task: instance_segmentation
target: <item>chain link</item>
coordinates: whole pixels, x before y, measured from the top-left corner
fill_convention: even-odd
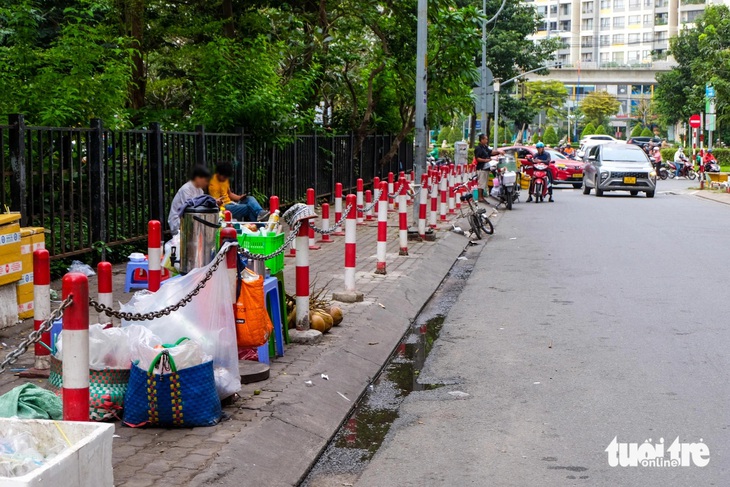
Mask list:
[[[347,216],[354,206],[348,205],[343,214],[340,220],[333,225],[330,229],[326,230],[320,228],[316,226],[310,222],[310,226],[315,232],[323,235],[332,234],[346,222]]]
[[[370,206],[364,206],[362,212],[366,213],[370,211],[377,205],[382,193],[382,189],[378,189],[380,190],[376,190],[374,195],[373,196],[373,200]]]
[[[64,312],[73,302],[73,296],[71,295],[65,299],[57,309],[53,311],[49,317],[39,325],[38,329],[30,332],[26,339],[22,340],[14,350],[8,353],[6,357],[0,364],[0,373],[5,372],[8,365],[15,363],[19,357],[23,355],[31,345],[40,341],[43,334],[50,331],[54,322],[61,318]]]
[[[215,272],[226,257],[227,252],[221,252],[216,257],[206,272],[202,280],[197,284],[195,288],[178,302],[159,310],[146,313],[138,313],[117,311],[91,298],[89,300],[89,305],[93,307],[98,313],[104,313],[109,316],[128,321],[145,321],[160,318],[178,310],[184,307],[191,302],[194,297],[198,295],[212,277]]]

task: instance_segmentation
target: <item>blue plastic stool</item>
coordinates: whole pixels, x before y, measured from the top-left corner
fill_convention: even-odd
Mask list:
[[[281,312],[279,290],[279,281],[274,277],[269,277],[264,280],[264,288],[265,300],[268,312],[274,327],[274,332],[272,338],[274,342],[274,349],[276,356],[284,356],[284,345],[283,322]]]
[[[148,262],[146,260],[134,262],[129,261],[127,265],[125,279],[125,293],[129,293],[131,289],[146,289],[148,286]],[[135,275],[138,269],[144,271],[145,279],[135,279]]]
[[[270,364],[269,349],[269,345],[268,343],[267,344],[257,347],[258,362],[266,364],[268,365]]]

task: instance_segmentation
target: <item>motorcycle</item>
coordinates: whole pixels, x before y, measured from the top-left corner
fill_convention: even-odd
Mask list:
[[[713,160],[709,161],[704,164],[705,172],[720,172],[721,170],[720,166],[716,160]]]
[[[548,195],[548,190],[549,180],[547,176],[547,172],[549,169],[549,165],[541,161],[533,162],[533,172],[532,176],[533,180],[531,196],[534,198],[535,203],[543,202],[546,195]]]
[[[683,158],[682,161],[683,164],[680,169],[680,177],[684,176],[691,180],[697,179],[697,174],[694,169],[694,165],[691,161],[686,158]],[[673,179],[678,176],[676,176],[677,162],[668,162],[669,168],[669,172],[668,176]]]
[[[654,166],[656,169],[657,176],[662,180],[666,180],[669,176],[669,172],[666,164],[661,161],[661,158],[659,158],[654,160]]]
[[[494,176],[491,196],[499,200],[499,204],[504,204],[508,210],[511,210],[513,205],[519,198],[519,188],[516,182],[516,172],[507,169],[504,165],[507,159],[504,155],[497,160],[490,161],[490,170]],[[503,167],[499,167],[500,163]]]
[[[438,168],[438,167],[451,165],[452,161],[449,157],[442,157],[436,160],[433,156],[429,155],[427,157],[427,163],[428,167]]]

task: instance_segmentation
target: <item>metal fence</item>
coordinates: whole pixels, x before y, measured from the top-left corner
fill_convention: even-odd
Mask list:
[[[283,206],[304,200],[307,188],[314,188],[318,199],[331,199],[337,182],[341,182],[347,191],[354,190],[358,177],[370,183],[374,176],[385,177],[390,172],[413,169],[413,147],[411,142],[401,142],[397,155],[385,165],[381,165],[382,156],[388,152],[395,138],[390,135],[369,135],[357,151],[354,135],[295,135],[289,144],[275,145],[239,131],[235,133],[208,133],[202,125],[192,132],[164,132],[158,123],[152,123],[148,129],[118,131],[105,129],[102,120],[92,120],[90,127],[68,128],[25,126],[22,115],[10,115],[8,125],[0,125],[0,171],[4,179],[0,191],[0,204],[21,213],[23,225],[47,228],[47,246],[53,258],[68,257],[89,252],[98,244],[112,246],[146,239],[148,220],[159,219],[166,226],[167,212],[177,190],[187,179],[190,168],[197,163],[211,167],[220,161],[231,161],[236,169],[232,187],[238,192],[249,192],[264,197],[278,194]]]

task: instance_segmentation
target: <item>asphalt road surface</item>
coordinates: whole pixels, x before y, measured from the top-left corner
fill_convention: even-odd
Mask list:
[[[573,189],[556,192],[556,204],[520,204],[503,216],[494,236],[482,252],[465,290],[449,314],[420,380],[448,384],[441,388],[409,395],[384,443],[355,485],[359,487],[406,486],[730,486],[730,333],[728,291],[730,268],[730,206],[688,195],[665,193],[688,188],[688,181],[661,181],[655,199],[616,194],[600,198]],[[678,436],[680,442],[705,444],[683,447],[692,465],[670,467],[610,466],[607,448],[615,437],[618,443],[664,443],[662,461],[671,459],[670,446]],[[657,459],[656,449],[641,449],[646,458]]]

